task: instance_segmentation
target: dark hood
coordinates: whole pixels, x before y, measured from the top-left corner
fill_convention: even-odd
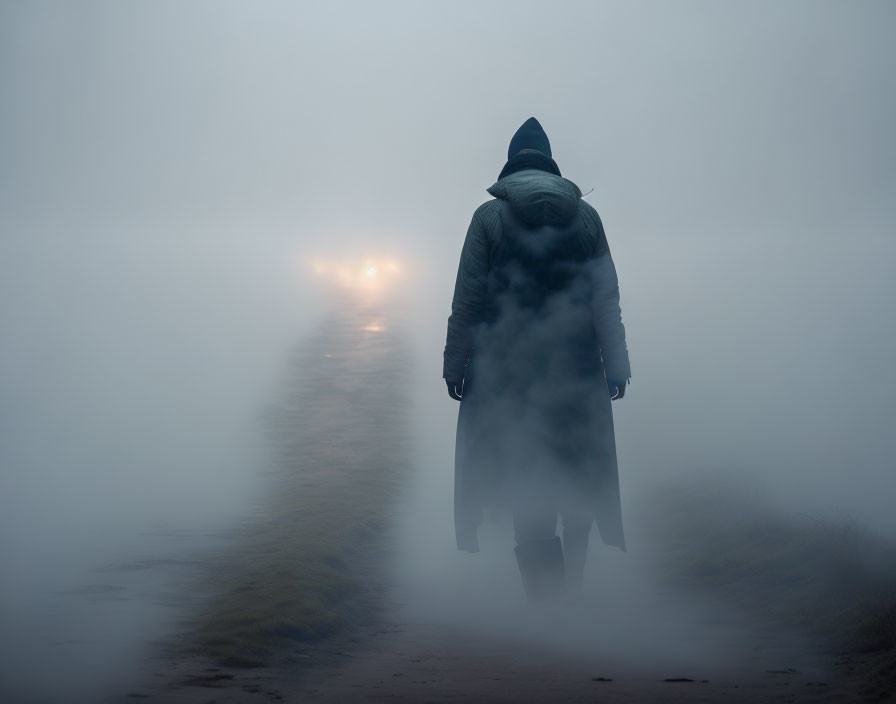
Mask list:
[[[508,160],[512,159],[517,153],[523,150],[536,150],[541,152],[547,156],[552,158],[552,153],[548,136],[539,122],[535,117],[530,117],[516,132],[513,136],[510,143],[507,156]]]
[[[487,190],[494,197],[508,201],[516,214],[525,225],[533,227],[549,224],[566,224],[575,214],[582,194],[577,185],[559,175],[536,169],[526,169],[501,178]]]
[[[498,178],[499,180],[514,173],[527,169],[538,169],[561,176],[560,170],[553,158],[549,138],[538,120],[534,117],[529,117],[517,130],[513,136],[508,147],[507,160]]]

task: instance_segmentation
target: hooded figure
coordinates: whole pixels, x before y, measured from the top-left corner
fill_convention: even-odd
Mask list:
[[[581,189],[561,175],[543,128],[533,116],[522,125],[511,140],[508,159],[490,193],[494,197],[475,211],[462,248],[444,354],[444,376],[452,398],[460,400],[455,453],[455,528],[458,548],[478,552],[477,531],[487,506],[508,505],[513,513],[517,558],[525,590],[532,599],[557,593],[567,583],[580,588],[591,525],[596,521],[603,542],[624,549],[611,398],[621,398],[631,375],[620,308],[617,276],[600,218],[592,206],[581,200]],[[563,521],[563,543],[556,534],[558,513]]]

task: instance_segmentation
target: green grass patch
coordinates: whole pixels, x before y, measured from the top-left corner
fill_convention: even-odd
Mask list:
[[[874,654],[883,672],[896,673],[896,545],[848,518],[787,517],[762,507],[762,503],[747,491],[718,486],[697,488],[665,487],[649,504],[651,541],[657,547],[661,578],[685,591],[703,593],[733,606],[755,623],[773,630],[797,630],[809,635],[823,651],[845,654]]]
[[[256,519],[237,530],[231,548],[210,560],[207,580],[215,594],[199,616],[189,640],[189,648],[227,667],[260,667],[340,631],[369,611],[371,582],[376,581],[377,553],[384,543],[390,512],[408,476],[407,399],[397,392],[409,368],[397,335],[364,333],[354,316],[347,315],[331,323],[296,352],[283,384],[283,396],[264,416],[273,458],[273,470],[267,474],[268,489]]]

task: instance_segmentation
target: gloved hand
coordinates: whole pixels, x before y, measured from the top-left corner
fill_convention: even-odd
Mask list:
[[[625,394],[626,381],[621,382],[613,381],[607,378],[608,389],[612,400],[617,400],[623,398]]]
[[[448,388],[448,392],[451,398],[455,400],[460,401],[462,397],[464,380],[454,381],[445,379]]]

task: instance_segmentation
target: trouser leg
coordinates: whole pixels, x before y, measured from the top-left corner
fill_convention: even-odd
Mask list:
[[[533,492],[526,495],[519,495],[514,499],[513,510],[514,529],[517,544],[515,551],[524,589],[529,599],[538,601],[550,598],[562,590],[565,583],[563,549],[559,538],[556,534],[557,514],[556,508],[543,494],[538,495]]]
[[[593,521],[593,514],[586,511],[571,510],[562,513],[562,522],[563,548],[567,583],[572,589],[581,590],[583,585],[583,575],[587,554],[589,537]]]

